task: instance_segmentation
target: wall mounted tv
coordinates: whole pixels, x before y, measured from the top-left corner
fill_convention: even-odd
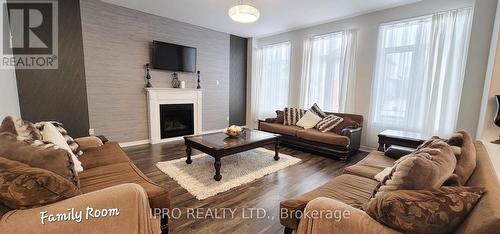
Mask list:
[[[157,69],[184,72],[196,72],[196,64],[197,50],[196,48],[179,45],[157,41],[153,41],[153,53],[152,60],[153,68]]]

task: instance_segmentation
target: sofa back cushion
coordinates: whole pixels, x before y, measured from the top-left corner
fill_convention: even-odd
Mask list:
[[[457,231],[457,233],[497,233],[500,229],[500,186],[491,162],[485,147],[481,142],[475,142],[474,144],[476,151],[477,161],[477,165],[473,173],[467,182],[465,186],[484,187],[486,192],[466,219],[461,225]]]
[[[450,146],[442,140],[436,140],[431,143],[425,148],[420,149],[411,154],[407,155],[396,161],[390,174],[385,177],[376,191],[375,196],[383,195],[386,192],[405,189],[408,190],[423,190],[437,188],[441,187],[446,180],[452,175],[456,165],[456,159]]]
[[[47,144],[40,141],[18,140],[17,137],[10,133],[5,132],[0,134],[0,156],[5,158],[23,163],[33,167],[45,169],[55,173],[69,180],[78,186],[79,182],[77,172],[74,170],[73,163],[69,154],[67,151],[58,147],[53,144]]]
[[[455,150],[458,152],[455,154],[457,157],[457,164],[454,173],[457,177],[458,182],[461,186],[465,184],[472,174],[476,166],[476,150],[471,136],[467,132],[463,131],[459,131],[458,133],[451,137],[448,141],[449,145],[454,145],[460,147],[460,150]]]
[[[0,157],[0,188],[0,202],[12,209],[22,209],[40,206],[55,202],[81,194],[78,188],[70,181],[54,173],[44,169],[32,167],[25,164]]]

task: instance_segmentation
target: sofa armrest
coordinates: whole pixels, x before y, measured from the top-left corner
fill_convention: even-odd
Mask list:
[[[342,136],[347,136],[350,140],[349,146],[348,147],[350,152],[356,151],[360,148],[362,129],[363,128],[354,128],[356,129],[350,128],[345,128],[347,129],[343,129],[341,133]]]
[[[101,233],[160,233],[160,218],[151,215],[150,207],[146,193],[142,187],[136,184],[123,184],[81,195],[48,205],[24,210],[14,210],[7,213],[0,218],[0,231],[7,233],[92,233],[97,231]],[[71,209],[74,209],[75,220],[50,222],[47,216],[52,215],[73,213]],[[105,217],[97,217],[97,210],[106,210],[108,215]],[[78,214],[81,210],[81,221],[79,222]]]
[[[99,138],[95,136],[90,136],[86,137],[76,138],[75,140],[80,147],[81,150],[84,151],[90,148],[99,147],[103,145],[104,144],[102,140]]]
[[[309,202],[305,208],[304,215],[300,222],[296,234],[310,234],[333,233],[371,233],[375,234],[384,233],[398,233],[398,232],[376,221],[363,211],[336,200],[328,198],[320,197]]]

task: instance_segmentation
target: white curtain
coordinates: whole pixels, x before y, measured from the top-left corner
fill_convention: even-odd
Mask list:
[[[265,46],[257,49],[254,53],[254,60],[255,68],[252,72],[256,73],[252,82],[252,93],[254,106],[252,104],[252,117],[255,123],[259,119],[271,118],[275,116],[275,110],[282,109],[288,105],[290,72],[290,57],[291,43],[289,42],[282,43]]]
[[[317,36],[305,40],[304,45],[304,57],[302,70],[301,91],[301,106],[306,109],[316,103],[325,111],[342,112],[353,111],[354,99],[353,91],[355,84],[355,68],[356,32],[350,30]]]
[[[409,131],[420,133],[425,137],[436,135],[446,137],[452,134],[456,126],[462,88],[469,41],[472,10],[468,8],[438,13],[433,15],[382,25],[379,30],[378,50],[374,82],[372,86],[372,96],[368,134],[370,139],[368,143],[372,146],[376,145],[376,137],[379,132],[386,129],[391,129]]]

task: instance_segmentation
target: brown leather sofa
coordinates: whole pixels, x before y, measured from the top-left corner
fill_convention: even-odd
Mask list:
[[[285,200],[280,203],[280,213],[285,215],[281,215],[281,224],[285,226],[285,234],[298,229],[297,233],[319,233],[326,228],[331,232],[348,233],[397,233],[397,231],[377,222],[360,209],[362,205],[368,201],[379,182],[372,178],[385,168],[393,165],[395,159],[385,156],[383,152],[374,151],[355,165],[346,168],[343,175],[336,177],[321,187],[297,197]],[[455,233],[497,233],[500,227],[500,187],[494,170],[484,145],[480,142],[475,142],[477,165],[471,177],[467,182],[465,186],[484,187],[487,191],[465,220],[457,229]],[[307,212],[314,210],[349,210],[351,215],[349,219],[344,219],[339,222],[331,222],[329,227],[319,227],[322,225],[315,225],[314,221],[309,222],[298,220],[297,211],[304,211],[307,205]]]
[[[37,232],[46,233],[92,233],[97,231],[103,233],[168,233],[168,217],[157,217],[152,215],[150,208],[170,209],[170,196],[167,190],[155,184],[148,178],[133,164],[117,142],[110,142],[103,145],[100,140],[94,137],[77,139],[76,140],[82,147],[84,154],[78,157],[85,170],[79,174],[81,195],[48,205],[24,210],[12,210],[0,205],[0,231],[7,233],[33,233]],[[120,212],[118,216],[87,220],[80,223],[66,221],[62,222],[47,223],[42,225],[40,221],[40,212],[45,211],[49,214],[68,213],[67,209],[84,210],[88,207],[95,208],[118,208]]]
[[[308,129],[306,130],[300,127],[291,125],[286,125],[277,122],[277,118],[269,118],[259,122],[258,130],[281,134],[280,142],[289,146],[301,148],[306,150],[310,150],[324,154],[331,155],[343,161],[345,161],[351,156],[358,152],[360,146],[363,120],[363,116],[359,115],[340,113],[332,113],[324,112],[327,114],[333,114],[344,118],[348,117],[360,124],[360,127],[355,129],[349,128],[343,129],[340,135],[332,132],[321,132],[316,129]]]

